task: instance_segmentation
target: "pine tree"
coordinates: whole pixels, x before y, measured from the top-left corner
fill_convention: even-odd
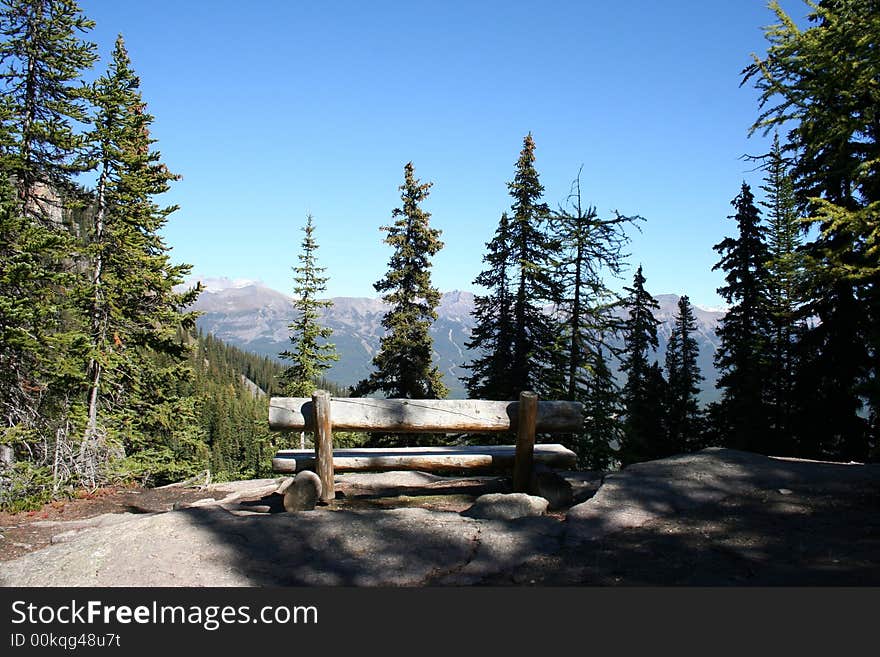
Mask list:
[[[0,362],[4,371],[0,396],[4,414],[4,433],[11,435],[18,451],[38,467],[48,468],[56,493],[70,473],[90,477],[83,467],[82,451],[71,439],[81,419],[80,395],[84,381],[82,364],[88,347],[87,334],[73,304],[79,287],[76,271],[78,245],[68,221],[76,191],[72,176],[88,167],[83,157],[84,138],[74,128],[88,117],[80,77],[95,60],[94,46],[80,37],[92,27],[74,2],[63,0],[9,0],[3,3],[0,15],[0,79],[4,80],[0,108],[0,161],[3,188],[0,281],[0,322],[3,326]]]
[[[5,67],[0,77],[5,83],[4,95],[11,111],[6,128],[16,141],[11,171],[17,182],[21,211],[48,220],[50,213],[58,211],[58,195],[71,188],[71,175],[86,168],[82,157],[86,139],[74,130],[74,124],[87,122],[87,105],[84,101],[84,87],[79,83],[83,71],[90,68],[96,60],[95,45],[78,36],[91,30],[95,23],[82,15],[76,3],[71,0],[4,0],[0,29],[4,39],[0,47],[0,61]]]
[[[736,220],[738,235],[735,239],[728,237],[713,247],[722,257],[712,270],[723,269],[726,285],[717,290],[730,306],[717,331],[721,342],[715,356],[715,363],[721,373],[716,386],[722,390],[722,413],[729,432],[725,442],[731,447],[764,453],[775,450],[775,445],[768,444],[770,417],[767,399],[769,348],[769,338],[772,322],[768,300],[768,279],[767,264],[769,257],[764,228],[749,185],[743,183],[739,195],[731,202],[737,213],[729,218]]]
[[[554,387],[550,380],[559,372],[561,362],[557,326],[553,317],[543,310],[547,304],[558,304],[562,292],[560,282],[554,275],[555,260],[559,247],[548,231],[549,207],[540,201],[544,190],[535,167],[535,143],[530,132],[524,139],[514,178],[508,185],[512,202],[509,227],[510,250],[513,263],[512,280],[514,291],[512,302],[513,320],[513,347],[509,377],[514,394],[530,389],[544,395]]]
[[[155,198],[168,191],[171,182],[179,178],[162,163],[149,131],[154,117],[148,113],[140,92],[140,81],[133,71],[122,38],[118,38],[109,72],[94,85],[93,97],[97,110],[92,138],[98,154],[99,168],[96,217],[90,248],[92,259],[89,300],[93,334],[90,398],[103,388],[114,403],[107,407],[108,423],[130,427],[129,446],[137,450],[153,444],[172,444],[180,438],[172,419],[178,400],[176,392],[190,374],[186,361],[188,349],[180,330],[194,325],[194,315],[183,310],[197,298],[200,286],[181,293],[174,291],[190,270],[190,265],[172,263],[160,231],[177,207],[160,207]]]
[[[325,290],[328,277],[321,275],[326,269],[317,265],[316,256],[318,245],[314,237],[313,217],[309,214],[303,230],[305,235],[301,244],[301,251],[298,257],[300,264],[294,268],[294,306],[297,316],[290,325],[292,349],[281,353],[281,357],[291,361],[290,367],[283,373],[282,382],[286,394],[298,397],[310,396],[323,374],[339,357],[333,344],[328,342],[333,330],[319,323],[321,311],[332,306],[332,301],[318,298]]]
[[[599,347],[583,398],[585,422],[583,433],[576,437],[575,448],[580,468],[595,470],[608,470],[617,464],[617,452],[623,440],[622,418],[624,410],[620,400],[620,392],[606,359],[603,350]]]
[[[699,371],[697,360],[699,351],[697,342],[693,335],[696,330],[696,321],[687,295],[680,297],[671,335],[667,345],[666,364],[669,397],[668,402],[668,442],[672,451],[676,453],[688,451],[701,445],[702,418],[698,403],[699,383],[703,378]]]
[[[440,301],[440,292],[431,285],[429,258],[437,254],[442,247],[439,230],[429,227],[430,214],[419,206],[427,197],[432,183],[422,183],[415,177],[413,163],[409,162],[405,167],[405,182],[400,188],[402,207],[393,210],[394,225],[383,227],[387,235],[384,241],[394,249],[385,277],[373,285],[376,291],[384,294],[382,299],[392,307],[384,316],[382,324],[386,331],[380,342],[379,352],[373,360],[375,371],[355,388],[358,395],[381,391],[391,398],[427,399],[445,397],[448,392],[438,368],[432,363],[433,341],[429,332],[432,322],[437,319],[436,308]]]
[[[512,266],[510,247],[509,222],[507,214],[503,212],[493,239],[486,244],[486,252],[483,258],[486,268],[474,279],[474,284],[487,290],[486,295],[475,295],[473,315],[474,324],[469,341],[465,343],[465,348],[481,354],[464,367],[471,371],[471,375],[462,379],[465,383],[471,399],[511,400],[518,394],[513,387],[509,374],[513,350],[513,336],[512,297],[510,287],[510,274]]]
[[[750,130],[755,131],[784,127],[788,130],[783,148],[792,158],[791,178],[806,218],[818,227],[818,235],[804,245],[808,292],[803,315],[816,318],[801,340],[799,372],[798,451],[819,457],[864,460],[880,445],[880,329],[880,204],[880,179],[877,110],[880,105],[880,91],[875,83],[880,73],[876,52],[880,31],[880,11],[876,0],[823,0],[811,5],[810,27],[802,30],[775,2],[770,4],[779,22],[767,28],[768,52],[744,70],[743,84],[750,82],[760,91],[760,114]]]
[[[766,195],[761,204],[765,209],[768,224],[767,245],[770,258],[767,264],[772,329],[770,335],[769,387],[772,418],[773,441],[779,454],[794,454],[795,442],[793,422],[796,412],[794,394],[798,340],[807,326],[800,314],[803,302],[804,271],[802,254],[799,250],[802,242],[803,224],[800,220],[793,185],[778,137],[775,134],[771,150],[765,159],[765,179],[761,188]]]
[[[627,379],[622,392],[625,413],[623,438],[620,450],[621,462],[626,464],[655,457],[665,452],[665,382],[658,364],[650,362],[650,355],[658,349],[657,327],[659,323],[653,313],[660,307],[644,286],[646,281],[640,265],[634,277],[633,286],[624,288],[628,295],[623,303],[629,314],[624,327],[624,349],[621,362],[621,370],[626,373]]]

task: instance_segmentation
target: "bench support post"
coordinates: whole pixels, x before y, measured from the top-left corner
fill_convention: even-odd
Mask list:
[[[528,492],[531,478],[536,429],[538,396],[533,392],[521,392],[519,398],[516,448],[513,475],[513,486],[514,492]]]
[[[322,486],[321,500],[326,502],[335,498],[334,468],[333,459],[332,421],[330,413],[330,393],[324,390],[315,390],[312,395],[315,424],[316,473],[320,478]]]

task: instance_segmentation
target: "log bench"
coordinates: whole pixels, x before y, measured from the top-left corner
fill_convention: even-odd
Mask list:
[[[284,473],[312,470],[321,478],[324,502],[334,498],[334,471],[417,470],[439,472],[462,470],[513,471],[514,491],[527,491],[534,462],[555,468],[574,468],[576,455],[560,444],[535,444],[536,433],[575,433],[583,426],[583,411],[581,403],[564,401],[540,401],[533,392],[522,392],[518,402],[479,400],[430,400],[347,398],[331,397],[327,391],[318,390],[309,398],[271,397],[269,409],[269,425],[272,430],[311,431],[315,433],[315,450],[280,450],[273,460],[273,471]],[[396,433],[486,433],[511,431],[516,433],[516,445],[489,445],[388,448],[333,449],[332,433],[334,429],[342,431],[358,431]]]

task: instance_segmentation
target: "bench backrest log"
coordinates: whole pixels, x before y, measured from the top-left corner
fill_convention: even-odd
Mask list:
[[[330,397],[330,410],[333,429],[344,431],[378,431],[406,433],[484,433],[513,431],[517,429],[519,402],[475,400],[421,400],[399,399],[345,398]],[[282,430],[315,431],[315,404],[311,398],[275,398],[270,399],[269,424],[271,429]],[[536,429],[537,433],[571,433],[579,431],[582,425],[582,407],[580,403],[563,401],[538,401],[537,406]]]
[[[329,392],[318,390],[309,398],[270,398],[269,425],[273,430],[315,431],[316,471],[322,481],[325,499],[333,499],[333,465],[332,430],[401,433],[486,433],[512,431],[518,433],[514,467],[514,490],[525,490],[528,486],[536,433],[576,433],[583,427],[583,407],[579,402],[559,401],[538,401],[536,393],[522,392],[519,401],[377,399],[330,397]]]

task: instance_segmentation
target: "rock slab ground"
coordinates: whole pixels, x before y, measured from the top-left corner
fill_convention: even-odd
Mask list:
[[[235,485],[225,491],[227,501],[160,513],[122,514],[75,525],[57,524],[58,542],[2,564],[0,583],[5,586],[409,586],[489,584],[540,585],[839,584],[880,585],[880,466],[832,464],[776,459],[731,450],[714,449],[637,465],[604,477],[593,496],[561,514],[507,520],[474,518],[456,512],[414,508],[343,510],[320,506],[306,513],[234,513],[228,508],[233,501],[246,505],[256,492],[276,490],[282,479]],[[412,492],[421,483],[431,490],[443,485],[441,480],[406,475],[404,480],[374,484],[379,489],[397,486]],[[369,488],[368,478],[358,483]]]

